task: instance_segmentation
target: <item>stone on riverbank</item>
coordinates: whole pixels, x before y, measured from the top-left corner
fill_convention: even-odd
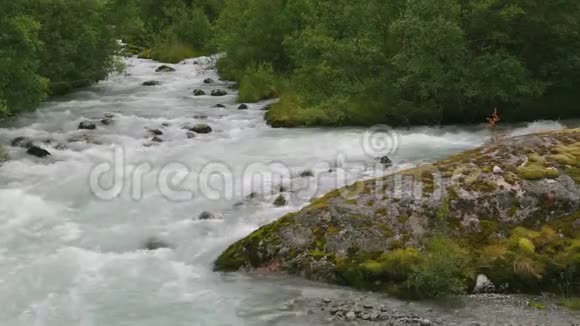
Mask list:
[[[315,200],[301,211],[289,214],[275,222],[261,228],[228,248],[216,261],[215,270],[228,271],[260,269],[265,266],[276,266],[277,271],[301,275],[309,279],[352,286],[357,288],[409,295],[443,295],[447,291],[458,293],[474,288],[477,274],[486,274],[490,281],[509,291],[556,291],[563,275],[573,279],[579,279],[580,263],[580,231],[572,226],[580,217],[580,129],[523,136],[484,146],[435,163],[399,172],[386,177],[356,183]],[[493,173],[495,165],[503,170],[502,174]]]

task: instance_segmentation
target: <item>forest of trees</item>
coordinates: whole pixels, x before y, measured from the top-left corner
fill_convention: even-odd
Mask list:
[[[240,101],[249,102],[272,97],[281,97],[265,117],[273,126],[350,125],[385,123],[396,125],[482,122],[496,108],[507,121],[579,117],[580,83],[580,2],[573,0],[373,0],[361,1],[327,0],[0,0],[0,111],[7,114],[35,108],[47,95],[59,93],[100,80],[117,67],[118,38],[128,44],[126,51],[167,62],[177,62],[185,57],[221,52],[227,53],[218,65],[222,77],[239,81]]]

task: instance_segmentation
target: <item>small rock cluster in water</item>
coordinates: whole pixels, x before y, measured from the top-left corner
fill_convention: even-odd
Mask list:
[[[334,300],[328,299],[324,299],[318,303],[322,310],[327,312],[331,315],[328,319],[329,323],[336,320],[354,321],[358,320],[362,321],[379,322],[389,325],[415,325],[420,326],[439,325],[443,325],[441,321],[432,321],[412,313],[404,312],[394,308],[388,307],[384,305],[364,304],[353,301]]]

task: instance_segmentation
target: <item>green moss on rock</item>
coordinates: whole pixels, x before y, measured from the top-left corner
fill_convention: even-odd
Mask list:
[[[283,227],[291,225],[294,221],[294,214],[289,214],[273,223],[260,228],[245,238],[233,244],[219,256],[214,265],[215,270],[220,271],[236,271],[243,267],[256,267],[267,261],[273,253],[269,252],[267,247],[277,244],[280,241],[278,231]]]

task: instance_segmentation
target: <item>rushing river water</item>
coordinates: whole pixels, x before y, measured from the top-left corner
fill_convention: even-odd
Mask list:
[[[237,110],[235,92],[219,81],[207,57],[175,65],[176,73],[156,73],[157,62],[128,58],[127,73],[66,97],[44,103],[40,110],[6,123],[0,130],[0,143],[6,147],[13,160],[0,166],[0,326],[87,326],[274,325],[325,324],[327,316],[310,311],[308,300],[324,297],[366,297],[394,305],[407,305],[396,300],[289,278],[260,277],[238,274],[223,275],[212,271],[213,260],[228,245],[264,224],[305,205],[310,197],[322,194],[345,182],[372,176],[375,161],[365,144],[366,129],[360,128],[322,129],[271,129],[263,120],[265,103],[249,105],[249,110]],[[484,126],[465,128],[419,128],[392,131],[389,135],[393,158],[398,167],[433,160],[483,144],[490,136]],[[484,305],[464,304],[450,308],[422,302],[408,307],[461,324],[477,320],[495,324],[563,323],[570,324],[576,316],[564,311],[537,312],[526,307],[507,304]],[[245,170],[249,166],[270,166],[277,161],[277,169],[289,175],[258,190]],[[40,159],[27,155],[24,149],[9,146],[11,140],[19,136],[30,137],[53,154],[48,158]],[[277,209],[272,202],[281,185],[292,190],[318,188],[293,197],[287,206]],[[510,129],[507,133],[518,134],[564,127],[558,122],[543,122]],[[182,126],[205,122],[213,128],[214,133],[188,138]],[[103,176],[100,189],[95,182],[96,171],[120,160],[123,168],[117,170],[116,183],[112,184],[113,171]],[[230,93],[225,97],[193,96],[195,87],[208,92],[217,88],[226,89]],[[158,250],[144,250],[150,238],[165,242],[170,248]],[[173,187],[174,172],[186,173],[192,182]],[[96,130],[78,131],[79,122],[87,119],[98,122]],[[116,115],[112,125],[101,125],[98,121],[107,111]],[[161,129],[163,143],[151,142],[153,134],[145,128]],[[169,190],[159,182],[163,171],[168,172]],[[198,220],[202,211],[214,213],[215,219]],[[161,85],[150,87],[141,86],[142,81],[159,80]],[[219,191],[220,175],[224,177],[227,190]],[[306,170],[314,172],[314,177],[304,178],[299,175]],[[137,166],[148,169],[139,178],[135,172]],[[120,185],[117,193],[99,191],[112,189],[112,185]],[[204,85],[203,80],[209,77],[219,82]],[[218,103],[225,104],[227,108],[213,108]]]

